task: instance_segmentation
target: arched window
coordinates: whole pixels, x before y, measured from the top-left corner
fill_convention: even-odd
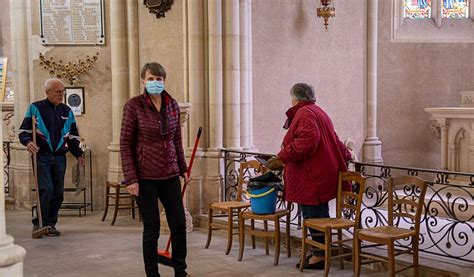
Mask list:
[[[393,22],[392,27],[392,41],[397,42],[474,42],[474,31],[472,22],[474,19],[474,9],[473,0],[393,0],[393,5],[392,18]]]

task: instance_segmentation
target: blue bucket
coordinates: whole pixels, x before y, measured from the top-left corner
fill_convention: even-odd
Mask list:
[[[271,214],[275,213],[276,208],[277,192],[274,187],[266,187],[258,189],[253,189],[250,191],[251,205],[251,209],[253,213],[258,214]]]

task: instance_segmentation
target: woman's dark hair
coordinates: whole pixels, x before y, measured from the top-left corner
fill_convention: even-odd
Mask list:
[[[145,79],[146,71],[148,71],[153,75],[157,76],[162,77],[165,79],[166,79],[166,72],[164,68],[161,64],[154,62],[150,62],[152,63],[147,63],[142,67],[141,72],[141,79]]]

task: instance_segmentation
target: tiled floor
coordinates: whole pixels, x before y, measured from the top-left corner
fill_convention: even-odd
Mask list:
[[[47,237],[36,240],[31,239],[30,213],[7,211],[7,232],[15,237],[15,243],[24,247],[27,251],[27,255],[24,261],[24,270],[25,276],[120,276],[144,276],[141,248],[141,223],[126,216],[119,216],[114,226],[110,226],[110,220],[101,223],[101,213],[89,214],[78,219],[77,214],[61,214],[58,227],[64,233],[59,237]],[[295,265],[298,261],[298,253],[293,249],[294,257],[286,258],[286,249],[282,249],[279,266],[273,266],[273,253],[266,257],[262,245],[258,245],[256,250],[247,245],[242,262],[237,262],[238,250],[237,236],[232,251],[228,256],[224,255],[226,240],[222,234],[216,231],[209,249],[204,249],[206,238],[205,229],[196,229],[188,235],[188,272],[194,276],[273,276],[323,276],[321,271],[308,270],[302,273],[296,269]],[[335,267],[331,271],[331,276],[353,276],[350,268],[343,271]],[[173,276],[173,271],[168,267],[160,266],[160,272],[162,276]],[[165,244],[166,236],[161,236],[160,241],[161,245]],[[369,276],[384,276],[384,274],[372,274]]]

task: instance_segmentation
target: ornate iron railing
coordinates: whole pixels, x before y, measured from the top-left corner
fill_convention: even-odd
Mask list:
[[[388,178],[405,175],[418,176],[426,180],[429,184],[425,200],[420,227],[420,251],[438,256],[446,257],[469,262],[474,262],[474,173],[467,173],[437,170],[364,163],[353,163],[354,170],[363,174],[368,179],[362,205],[362,228],[387,225],[387,193],[386,186]],[[222,199],[229,200],[236,200],[239,172],[239,163],[250,160],[256,155],[268,155],[263,153],[228,150],[223,149],[225,170],[224,175],[224,185]],[[297,205],[291,205],[292,217],[292,225],[301,226],[301,216]],[[408,197],[414,197],[418,195],[418,191],[407,188],[399,192]],[[255,172],[248,171],[244,173],[245,178],[250,178]],[[403,247],[410,241],[399,241],[398,246]],[[279,200],[279,207],[286,207],[287,203]]]
[[[424,207],[420,223],[420,251],[436,255],[470,262],[474,262],[474,173],[468,173],[395,166],[365,163],[354,163],[356,170],[368,178],[368,184],[363,201],[362,216],[362,228],[387,225],[387,217],[386,208],[388,195],[385,187],[388,178],[405,175],[418,176],[428,182],[428,187],[424,202]],[[397,192],[404,197],[415,196],[418,192],[408,189]],[[398,241],[399,246],[403,247],[404,241]]]
[[[5,141],[3,142],[4,160],[4,189],[5,195],[8,195],[10,191],[9,180],[9,176],[10,156],[10,146],[11,142],[7,142]]]

